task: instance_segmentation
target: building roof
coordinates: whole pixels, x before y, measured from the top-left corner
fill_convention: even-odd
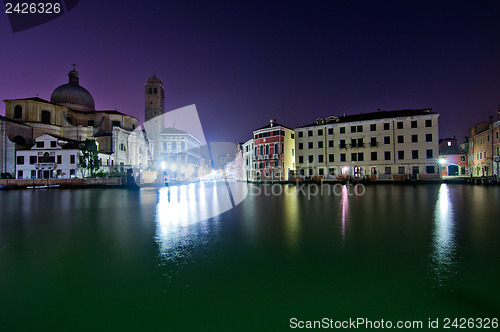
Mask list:
[[[25,124],[25,122],[20,121],[8,118],[4,116],[0,115],[0,121],[5,121],[13,123],[20,125],[27,126],[25,127],[30,127],[31,129],[31,126]]]
[[[170,127],[166,128],[163,128],[161,132],[163,134],[183,134],[187,135],[189,134],[185,131],[178,129]]]
[[[29,98],[8,99],[5,99],[3,100],[4,102],[10,100],[29,100],[33,101],[42,102],[55,105],[58,105],[51,102],[41,98],[37,97],[31,97]]]
[[[128,116],[133,117],[133,116],[122,113],[116,110],[97,110],[94,112],[98,113],[102,113],[118,115]]]
[[[254,132],[257,131],[269,128],[282,127],[292,130],[294,130],[288,127],[283,125],[276,122],[271,122],[273,123],[269,123],[268,125],[254,130]]]
[[[363,113],[352,115],[346,115],[338,117],[331,116],[325,119],[317,119],[316,123],[311,124],[307,125],[303,125],[300,127],[306,127],[313,126],[322,125],[330,123],[341,123],[354,122],[374,120],[390,118],[406,117],[411,116],[420,116],[425,115],[436,114],[438,113],[432,112],[432,107],[427,109],[420,109],[416,110],[410,109],[401,110],[385,111],[380,111],[368,113]],[[317,121],[322,120],[324,121]]]
[[[152,75],[154,76],[147,79],[147,83],[157,83],[162,84],[162,81],[154,75]]]

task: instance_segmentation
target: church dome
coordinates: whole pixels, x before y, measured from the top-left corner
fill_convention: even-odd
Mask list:
[[[95,104],[94,100],[92,96],[86,89],[79,85],[79,77],[78,73],[73,68],[68,74],[69,82],[58,87],[54,90],[50,98],[50,102],[62,105],[74,110],[85,111],[91,111],[95,110]]]

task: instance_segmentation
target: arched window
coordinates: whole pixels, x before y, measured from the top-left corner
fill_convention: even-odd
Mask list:
[[[41,113],[41,122],[45,124],[50,124],[51,122],[51,115],[50,111],[44,110]]]
[[[48,152],[45,152],[43,155],[43,160],[42,162],[46,163],[50,162],[50,156]]]
[[[274,154],[278,154],[279,153],[278,150],[278,145],[279,147],[278,143],[275,143],[274,146]]]
[[[20,105],[16,105],[14,109],[14,119],[21,119],[22,117],[22,107]]]
[[[150,89],[148,90],[149,94],[152,94],[152,88],[148,88]]]
[[[183,142],[181,142],[181,151],[185,151],[185,143]]]
[[[157,88],[154,88],[154,94],[157,94]]]
[[[266,145],[266,155],[270,154],[269,153],[269,145]]]
[[[177,142],[172,142],[171,149],[172,147],[172,151],[176,151],[177,148],[176,143]]]
[[[263,155],[264,153],[263,147],[261,144],[260,149],[260,155]]]
[[[15,136],[13,140],[12,141],[17,144],[22,145],[26,145],[26,143],[24,137],[20,136]]]

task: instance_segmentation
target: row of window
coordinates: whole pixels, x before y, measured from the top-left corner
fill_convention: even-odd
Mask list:
[[[490,135],[488,135],[472,140],[472,147],[475,146],[477,146],[479,144],[483,144],[487,142],[490,142]],[[499,133],[498,131],[494,134],[496,134],[496,139],[500,138],[499,137]]]
[[[361,162],[365,160],[363,151],[356,153],[351,153],[351,162]],[[370,161],[377,161],[379,157],[378,152],[370,152]],[[397,151],[397,159],[402,160],[407,159],[405,155],[405,151]],[[338,157],[340,162],[347,162],[347,158],[348,154],[344,153],[340,153]],[[411,159],[419,159],[419,150],[411,150]],[[434,158],[433,149],[426,149],[426,158],[430,159]],[[391,160],[391,151],[385,151],[383,155],[383,160]],[[323,154],[318,154],[316,162],[321,163],[325,162]],[[310,164],[315,162],[314,155],[307,155],[307,162]],[[328,154],[328,162],[335,162],[335,154]],[[298,164],[304,164],[304,156],[298,156]]]
[[[300,176],[314,176],[316,175],[323,176],[327,175],[332,176],[337,176],[336,167],[325,168],[321,167],[317,169],[317,173],[315,175],[315,169],[311,168],[302,168],[297,171]],[[413,166],[410,170],[405,166],[398,166],[398,174],[412,174],[416,175],[420,173],[420,166]],[[427,174],[435,174],[436,170],[435,166],[425,166],[425,170]],[[354,175],[364,175],[362,167],[353,167]],[[371,175],[378,175],[378,167],[371,167],[370,172]],[[351,174],[350,170],[340,169],[340,175],[344,175]],[[385,174],[392,174],[392,167],[384,167]]]
[[[254,139],[270,137],[277,136],[285,136],[285,131],[283,130],[273,130],[275,131],[270,131],[257,134],[254,135]],[[294,133],[291,133],[291,137],[293,140],[294,136]]]
[[[352,138],[350,146],[352,148],[357,148],[364,147],[364,138]],[[370,140],[370,146],[373,147],[379,146],[376,137],[372,137]],[[339,139],[339,148],[347,148],[346,141],[345,139]],[[397,138],[397,143],[400,144],[405,143],[404,136],[400,134]],[[418,135],[411,135],[411,143],[418,143],[419,139]],[[390,136],[384,136],[384,144],[391,144]],[[426,134],[426,142],[432,142],[432,134]],[[323,148],[324,146],[323,141],[317,141],[317,148]],[[308,142],[307,149],[314,149],[314,142]],[[328,143],[328,147],[334,147],[334,141],[329,139]],[[298,145],[298,149],[300,150],[304,149],[304,144],[300,142]]]
[[[43,154],[45,155],[39,157],[35,156],[29,156],[29,165],[33,165],[37,163],[53,163],[62,164],[62,156],[60,155],[55,156],[51,156],[47,153]],[[17,165],[24,165],[25,163],[25,157],[23,156],[17,156],[16,161]],[[76,162],[76,156],[74,155],[70,155],[70,161],[69,159],[70,164],[75,164]]]
[[[30,178],[33,179],[47,179],[54,178],[54,174],[52,170],[41,170],[35,171],[37,170],[31,170],[31,174]],[[19,179],[23,179],[24,173],[21,169],[17,173],[17,178]],[[76,174],[76,170],[71,168],[69,176],[72,177]],[[56,177],[59,177],[63,175],[62,170],[57,170],[56,175]]]
[[[266,162],[255,163],[255,169],[262,169],[267,168],[267,169],[271,167],[278,168],[279,166],[279,161],[271,161],[273,162],[268,161]],[[283,167],[284,169],[284,164]]]
[[[475,161],[473,160],[487,159],[487,151],[483,151],[485,152],[480,152],[472,153],[472,160]],[[498,147],[497,150],[498,152]]]
[[[45,146],[45,141],[40,141],[36,142],[36,148],[44,148]],[[57,142],[55,141],[50,141],[50,147],[53,148],[57,147]]]
[[[343,127],[339,127],[340,134],[346,133],[346,128],[350,128],[350,133],[358,133],[363,132],[365,126],[361,125],[355,125],[357,126]],[[400,121],[396,123],[396,129],[404,129],[404,121]],[[426,119],[425,122],[425,127],[432,127],[432,119]],[[410,127],[413,128],[418,128],[418,121],[412,120]],[[370,131],[377,131],[377,124],[369,124]],[[390,130],[390,123],[383,123],[383,130]],[[321,129],[317,129],[317,136],[323,136],[325,130]],[[334,135],[334,128],[327,128],[328,135]],[[308,130],[306,134],[310,137],[314,136],[314,130]],[[304,131],[298,131],[298,137],[304,137]]]
[[[254,152],[255,152],[255,156],[260,155],[279,154],[279,143],[274,143],[273,146],[273,150],[271,154],[270,151],[270,144],[260,145],[259,147],[255,147]],[[281,143],[282,154],[284,151],[284,143]],[[293,148],[292,150],[292,157],[293,155]]]

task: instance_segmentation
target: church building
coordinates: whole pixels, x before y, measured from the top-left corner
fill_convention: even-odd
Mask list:
[[[82,142],[86,139],[94,139],[98,144],[102,168],[109,170],[116,166],[120,166],[123,170],[126,165],[136,165],[147,164],[146,147],[142,138],[142,131],[135,130],[138,126],[138,118],[113,110],[96,110],[94,99],[87,89],[80,85],[78,72],[74,68],[68,74],[68,83],[59,86],[51,94],[50,101],[37,97],[4,100],[5,106],[5,117],[0,117],[0,173],[16,174],[14,162],[16,151],[23,150],[31,150],[37,138],[43,135],[48,134],[61,140],[67,139],[71,141]],[[43,176],[51,178],[62,172],[57,172],[58,165],[56,161],[50,173],[42,172]],[[23,172],[25,178],[31,178],[31,172]]]

